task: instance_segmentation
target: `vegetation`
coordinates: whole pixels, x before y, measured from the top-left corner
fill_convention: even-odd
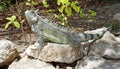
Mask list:
[[[117,28],[118,27],[116,22],[112,21],[110,24],[110,27],[113,29],[111,30],[116,30]]]
[[[27,0],[26,3],[26,5],[31,6],[31,8],[34,8],[34,5],[39,5],[37,4],[39,3],[34,0]]]
[[[85,16],[84,11],[79,5],[79,2],[76,0],[70,0],[72,1],[68,0],[57,0],[56,2],[58,9],[55,9],[51,8],[50,10],[49,6],[50,6],[49,2],[45,1],[47,0],[42,0],[42,3],[44,7],[45,7],[47,12],[52,12],[55,18],[56,18],[61,21],[61,25],[68,26],[68,17],[74,16],[74,14],[75,12],[79,14],[81,18],[82,17],[83,17]],[[6,23],[5,29],[6,29],[10,26],[9,25],[13,24],[12,25],[18,28],[20,28],[21,24],[21,21],[23,24],[24,19],[21,18],[24,17],[20,14],[23,14],[22,9],[21,7],[18,7],[19,2],[23,2],[25,0],[2,0],[0,3],[0,11],[2,11],[6,8],[8,7],[11,9],[9,10],[13,12],[12,14],[11,12],[12,16],[8,17],[5,18],[9,21]],[[27,6],[29,6],[33,9],[35,5],[36,5],[40,4],[35,0],[26,0],[25,2]],[[96,12],[92,10],[88,10],[88,14],[89,12],[92,17],[93,17],[97,16],[97,12]],[[16,11],[12,9],[14,8],[12,7],[17,6],[17,11],[18,9],[17,13],[18,13],[17,15],[14,13]],[[59,13],[56,13],[57,12]]]
[[[3,2],[0,2],[0,11],[2,11],[6,6],[6,5],[5,1],[1,1]]]
[[[5,30],[6,29],[10,26],[9,25],[13,24],[16,28],[20,28],[20,24],[17,20],[15,15],[10,16],[12,17],[8,17],[6,18],[8,21],[5,26]]]
[[[80,7],[78,6],[78,2],[77,1],[73,1],[71,2],[68,0],[57,0],[57,4],[59,7],[56,11],[60,12],[57,14],[54,13],[55,18],[59,19],[61,21],[61,25],[67,25],[68,21],[68,17],[73,15],[72,11],[73,13],[72,9],[73,10],[78,13],[80,13]],[[44,0],[42,1],[44,2],[42,2],[44,7],[49,8],[49,4]],[[53,8],[52,10],[54,10]]]
[[[54,9],[49,9],[49,4],[48,4],[46,0],[43,0],[42,2],[44,7],[48,9],[50,10],[48,10],[46,11],[52,10],[54,10],[49,12],[52,12],[55,17],[56,18],[61,21],[61,25],[68,26],[68,17],[73,16],[74,16],[74,14],[75,12],[81,16],[79,17],[85,17],[85,15],[84,11],[80,6],[78,1],[76,0],[71,0],[73,1],[67,0],[57,0],[57,4],[58,8],[57,10]],[[89,15],[90,13],[90,17],[94,17],[97,16],[97,12],[94,11],[90,9],[91,10],[88,10]],[[59,12],[57,14],[54,12]]]
[[[6,18],[7,22],[5,26],[5,29],[8,29],[10,25],[12,25],[16,27],[16,28],[20,28],[20,27],[24,21],[25,20],[21,18],[23,18],[23,14],[22,9],[19,5],[19,3],[25,1],[23,0],[2,0],[0,3],[0,11],[3,11],[5,9],[9,9],[11,16],[7,17]],[[17,8],[17,10],[14,9]]]
[[[76,0],[56,0],[56,2],[55,2],[57,6],[56,5],[57,9],[49,7],[52,5],[47,1],[49,0],[42,0],[42,2],[43,6],[47,9],[43,9],[47,12],[49,12],[53,13],[54,17],[61,21],[61,25],[67,26],[69,25],[68,22],[68,18],[70,17],[74,17],[74,13],[77,13],[81,18],[85,17],[89,18],[93,18],[97,16],[97,12],[91,9],[87,10],[87,12],[84,12],[84,10],[80,4],[80,2],[81,0],[80,1]],[[23,28],[23,24],[25,21],[24,12],[26,9],[24,11],[23,7],[19,6],[19,3],[23,2],[23,4],[24,2],[27,8],[28,6],[32,9],[35,9],[35,7],[33,7],[39,5],[39,1],[41,0],[1,0],[0,3],[0,12],[7,8],[9,8],[9,10],[11,11],[11,15],[12,16],[6,17],[7,23],[6,21],[5,29],[9,28],[10,25],[12,25],[17,28]],[[115,28],[116,26],[116,24],[114,23],[112,23],[109,25]],[[18,8],[16,9],[18,10],[14,10],[14,7]],[[90,1],[92,0],[88,0],[86,1]],[[88,14],[90,15],[86,15],[86,13]]]

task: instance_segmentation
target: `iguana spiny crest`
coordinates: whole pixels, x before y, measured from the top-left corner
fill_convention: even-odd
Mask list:
[[[32,25],[30,24],[37,24],[38,21],[41,21],[45,22],[45,25],[47,23],[48,24],[52,27],[60,30],[66,32],[72,32],[68,29],[70,28],[67,28],[60,26],[56,23],[52,22],[54,21],[49,20],[46,18],[42,16],[39,16],[38,13],[39,10],[38,9],[36,10],[29,10],[28,12],[28,10],[24,13],[29,15],[26,15],[27,20],[30,26]],[[33,29],[35,28],[30,28],[34,31]],[[29,18],[30,15],[31,18]],[[38,19],[38,17],[39,17],[39,18]],[[40,23],[41,22],[39,22],[39,23]]]

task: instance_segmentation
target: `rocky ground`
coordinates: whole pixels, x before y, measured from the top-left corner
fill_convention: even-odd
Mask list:
[[[6,39],[0,40],[0,67],[3,69],[49,69],[47,68],[52,69],[119,69],[120,67],[120,47],[120,39],[119,37],[115,37],[113,34],[108,31],[103,35],[103,37],[102,38],[98,40],[91,44],[92,43],[88,44],[84,43],[84,46],[89,49],[88,53],[86,54],[84,54],[82,50],[78,47],[71,47],[70,45],[60,44],[52,43],[48,43],[41,49],[30,49],[32,48],[39,45],[38,43],[35,43],[31,45],[27,46],[24,45],[26,44],[20,43],[23,45],[17,44],[9,40],[4,40]]]
[[[36,40],[37,42],[38,37],[36,34],[32,33],[27,33],[22,34],[17,32],[10,32],[6,34],[6,31],[5,34],[1,30],[0,35],[0,43],[2,46],[0,46],[0,67],[3,69],[49,69],[72,69],[118,69],[120,68],[120,64],[119,60],[120,58],[119,52],[120,53],[119,47],[120,49],[120,39],[112,34],[108,32],[103,38],[95,42],[90,51],[90,54],[87,56],[83,57],[83,56],[80,52],[75,49],[72,48],[67,45],[65,48],[64,45],[48,44],[51,48],[47,48],[47,45],[46,47],[43,51],[43,54],[42,53],[40,54],[38,50],[37,53],[32,52],[32,57],[25,56],[25,51],[30,44],[34,44]],[[114,34],[120,35],[119,34],[120,13],[120,1],[113,3],[104,3],[101,5],[93,5],[89,7],[85,8],[87,10],[88,8],[95,9],[93,10],[97,11],[97,16],[93,18],[79,18],[77,14],[76,17],[74,17],[69,19],[69,23],[73,26],[77,28],[82,28],[86,30],[90,29],[94,29],[99,28],[104,26],[108,26],[113,22],[115,22],[117,25],[117,29],[113,30],[116,32]],[[60,46],[60,49],[59,47],[57,51],[55,46]],[[2,39],[7,39],[11,41],[5,41]],[[42,57],[40,56],[45,53],[47,54]],[[1,28],[3,31],[3,26],[0,26]],[[45,49],[49,50],[49,52],[47,52],[45,51],[47,50]],[[30,54],[27,52],[28,53],[27,55],[31,55],[31,52]],[[72,58],[70,58],[66,56],[71,56],[71,57]],[[58,59],[59,55],[61,58]],[[66,53],[63,51],[67,51]],[[74,57],[72,57],[72,56],[76,56]],[[56,60],[57,62],[57,63],[55,62]],[[68,49],[70,50],[65,50]],[[36,56],[38,57],[33,57]],[[3,20],[2,22],[4,22]],[[52,52],[51,51],[52,48]],[[115,15],[116,14],[118,15]],[[49,16],[48,17],[49,19]],[[2,44],[3,42],[3,45]],[[52,46],[54,47],[51,47]],[[71,55],[68,55],[69,54]]]

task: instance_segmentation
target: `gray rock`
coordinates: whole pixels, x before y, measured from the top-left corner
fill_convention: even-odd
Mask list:
[[[66,69],[74,69],[71,67],[66,67]]]
[[[0,40],[0,66],[4,66],[9,64],[18,56],[18,52],[15,48],[16,45],[12,42],[8,40]]]
[[[18,61],[14,62],[10,65],[9,65],[8,69],[55,69],[55,67],[52,67],[54,66],[48,63],[43,62],[38,59],[30,59],[26,56],[24,57]]]
[[[115,61],[117,60],[106,60],[101,57],[97,56],[87,56],[83,58],[83,60],[78,61],[76,66],[75,69],[120,69],[120,61],[119,60]]]
[[[118,13],[114,15],[113,18],[114,20],[120,22],[120,13]]]
[[[94,46],[91,46],[90,50],[90,54],[98,55],[106,58],[117,59],[119,59],[120,57],[120,41],[119,37],[115,37],[114,35],[109,32],[106,32],[102,38],[96,41],[93,45]]]
[[[36,50],[32,50],[31,47],[34,46],[34,45],[33,45],[29,47],[28,48],[25,52],[26,54],[33,57],[38,58],[43,61],[48,62],[53,62],[51,61],[56,62],[67,63],[71,63],[83,57],[83,55],[79,48],[78,47],[74,47],[74,48],[69,45],[58,44],[52,43],[47,43],[47,45],[42,48],[44,49],[41,50],[37,49],[39,50],[34,49]],[[35,45],[40,45],[38,43],[36,44]]]
[[[103,28],[99,28],[94,30],[88,30],[83,33],[92,34],[99,34],[97,33],[102,34],[104,29],[104,31],[108,29],[105,27],[101,27]]]

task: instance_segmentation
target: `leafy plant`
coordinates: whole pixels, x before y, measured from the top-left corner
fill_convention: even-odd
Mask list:
[[[17,28],[20,28],[20,24],[17,20],[16,16],[14,15],[10,16],[12,17],[8,17],[6,18],[8,21],[5,26],[5,30],[6,29],[12,24]]]
[[[88,11],[92,17],[93,17],[97,16],[97,12],[96,12],[93,10],[89,9]]]
[[[57,14],[53,13],[53,10],[52,13],[54,14],[55,18],[59,19],[61,21],[61,25],[67,25],[68,21],[68,17],[73,15],[73,11],[71,10],[73,10],[78,13],[80,12],[80,7],[76,5],[79,3],[77,1],[73,1],[71,2],[68,0],[57,0],[57,4],[59,7],[56,11],[60,12]],[[49,8],[49,4],[45,1],[47,0],[43,0],[42,2],[44,7]]]
[[[116,22],[112,22],[111,21],[110,26],[112,29],[113,30],[117,29],[117,25]]]
[[[58,9],[60,13],[64,13],[64,11],[67,15],[68,16],[74,15],[72,13],[72,8],[75,12],[79,13],[80,9],[80,7],[76,5],[79,3],[76,1],[71,2],[68,0],[57,0],[57,4],[61,7]]]
[[[49,6],[49,4],[45,1],[47,0],[43,0],[42,3],[44,7],[48,8]]]
[[[26,5],[30,6],[33,5],[38,5],[38,3],[34,0],[27,0],[26,3]]]
[[[81,18],[82,17],[85,17],[85,14],[83,9],[79,6],[77,5],[79,4],[77,0],[73,1],[75,0],[57,0],[58,9],[55,11],[59,13],[55,14],[56,13],[52,11],[53,15],[54,13],[55,18],[56,18],[61,21],[61,25],[68,25],[68,18],[69,16],[73,16],[74,15],[73,12],[75,12],[79,14]],[[96,12],[92,10],[88,10],[88,13],[90,13],[90,16],[94,17],[97,16],[97,12]],[[44,7],[48,8],[47,9],[48,11],[49,5],[46,0],[43,0],[42,2]],[[53,10],[53,9],[52,8],[52,10]]]
[[[80,17],[84,17],[85,15],[83,9],[81,9],[79,13],[80,15]]]
[[[6,5],[5,1],[1,1],[3,2],[0,2],[0,11],[5,10],[3,9],[7,6]]]

